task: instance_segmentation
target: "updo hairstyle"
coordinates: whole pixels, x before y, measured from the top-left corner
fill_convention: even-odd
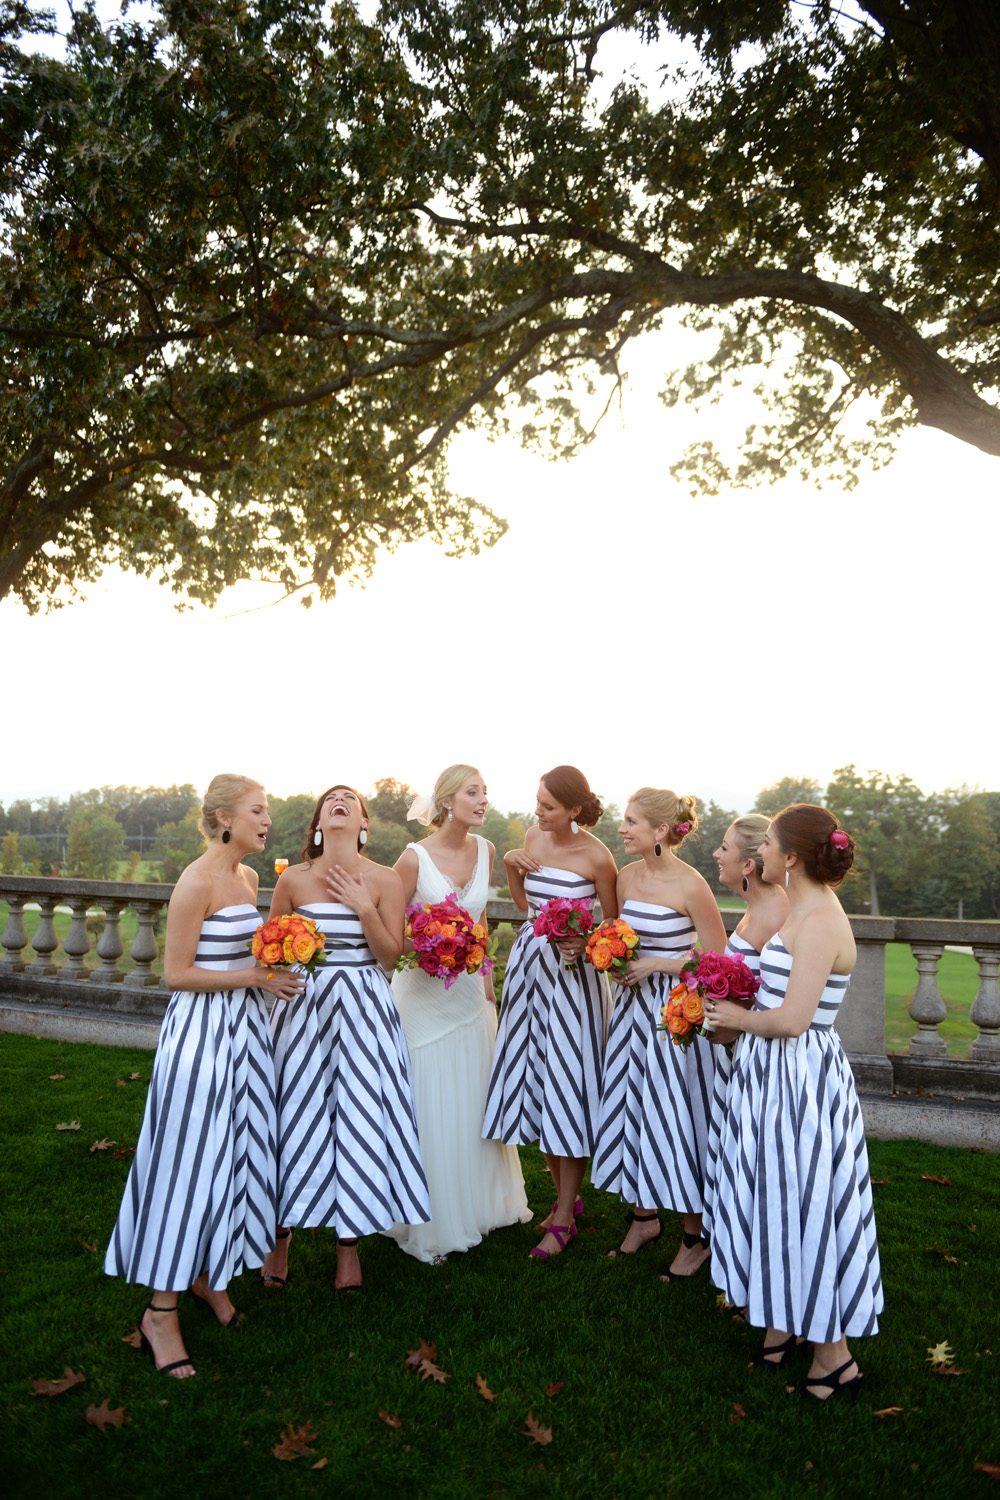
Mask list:
[[[356,789],[345,784],[334,784],[323,792],[317,800],[307,833],[301,855],[301,859],[306,862],[311,862],[323,852],[321,847],[317,848],[314,842],[314,836],[318,826],[323,805],[329,796],[336,790],[349,790],[358,798],[364,819],[370,820],[370,814],[364,798]],[[357,847],[359,854],[364,848],[359,836]]]
[[[695,832],[698,826],[695,799],[690,795],[679,796],[672,791],[643,787],[629,797],[628,802],[638,808],[653,828],[667,824],[667,833],[664,841],[668,847],[678,847],[689,833]],[[676,824],[686,822],[690,825],[687,832],[677,832]]]
[[[784,808],[770,823],[770,832],[783,852],[797,854],[809,879],[830,886],[839,886],[854,864],[855,841],[842,827],[833,813],[813,804],[796,803]],[[844,833],[848,843],[842,848],[831,841],[831,835],[836,832]]]
[[[223,825],[218,822],[218,813],[224,811],[232,815],[240,800],[250,791],[263,789],[262,784],[252,778],[230,773],[225,773],[213,777],[204,796],[198,827],[206,840],[210,841],[222,832]]]
[[[599,800],[592,792],[585,776],[575,766],[561,765],[542,775],[541,780],[549,792],[564,809],[580,806],[576,820],[579,825],[589,827],[596,825],[603,815],[603,808]]]
[[[478,768],[465,764],[455,764],[442,771],[436,780],[433,792],[434,809],[430,822],[432,827],[439,828],[448,820],[448,809],[443,806],[443,798],[454,797],[470,778],[481,775]]]
[[[740,855],[744,859],[753,859],[759,877],[762,873],[763,857],[759,852],[759,846],[770,825],[770,819],[763,814],[751,813],[736,818],[731,826],[735,835]]]

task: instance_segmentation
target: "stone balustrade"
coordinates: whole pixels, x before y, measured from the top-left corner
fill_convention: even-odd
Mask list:
[[[837,1024],[861,1089],[868,1094],[941,1090],[971,1098],[1000,1099],[1000,923],[857,916],[850,918],[858,947],[858,963]],[[159,954],[156,924],[172,893],[172,886],[0,875],[0,900],[7,903],[9,915],[0,940],[0,1029],[30,1030],[30,1026],[10,1022],[12,1010],[29,1006],[160,1018],[168,998],[157,970]],[[945,947],[970,949],[979,969],[979,988],[968,1014],[977,1031],[967,1059],[949,1058],[939,1028],[947,1013],[936,975]],[[915,1027],[907,1053],[887,1054],[885,1042],[885,947],[889,942],[908,943],[917,963],[918,983],[909,1011]],[[510,901],[492,900],[487,907],[488,921],[519,927],[525,918]],[[129,951],[132,967],[127,973],[119,965],[125,951],[119,924],[126,908],[134,912],[138,927]],[[86,963],[94,944],[86,919],[96,913],[104,916],[96,945],[96,965]],[[70,929],[60,945],[54,919],[57,907],[69,911]],[[24,921],[25,906],[37,907],[40,919],[29,946]],[[722,915],[728,932],[738,923],[741,912],[727,909]],[[271,891],[259,895],[261,914],[266,915]]]

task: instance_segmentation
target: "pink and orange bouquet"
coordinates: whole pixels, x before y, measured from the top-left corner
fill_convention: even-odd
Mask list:
[[[401,956],[396,965],[397,970],[419,968],[432,977],[444,979],[446,990],[463,974],[483,973],[488,976],[493,970],[496,939],[489,940],[486,927],[474,921],[452,894],[441,902],[430,904],[413,904],[406,908],[406,936],[412,940],[412,951]]]
[[[760,982],[740,956],[692,950],[690,958],[682,967],[679,981],[671,990],[667,1001],[661,1011],[661,1023],[656,1030],[669,1034],[675,1045],[688,1047],[696,1036],[711,1037],[711,1029],[705,1026],[705,999],[729,999],[749,1010],[753,1004]]]
[[[597,971],[606,972],[611,971],[620,976],[622,982],[627,983],[627,970],[629,962],[638,955],[640,946],[638,936],[628,923],[618,918],[604,922],[589,937],[584,957]],[[629,986],[634,994],[638,994],[638,986],[634,984]]]
[[[555,896],[541,907],[533,925],[533,931],[536,936],[547,938],[553,944],[569,938],[588,934],[592,931],[594,920],[589,901]],[[576,969],[576,959],[566,961],[564,967],[568,970]]]
[[[298,964],[311,975],[323,960],[325,939],[313,920],[291,913],[275,917],[258,927],[251,940],[251,953],[265,966],[288,965]]]

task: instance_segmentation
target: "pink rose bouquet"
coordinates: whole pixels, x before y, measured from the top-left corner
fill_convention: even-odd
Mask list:
[[[535,936],[544,937],[554,944],[571,937],[588,934],[593,930],[594,921],[590,903],[585,900],[557,897],[549,900],[541,908],[533,924]],[[565,968],[570,971],[576,968],[576,960],[565,961]]]
[[[464,973],[482,973],[488,976],[493,970],[496,939],[490,939],[485,925],[474,922],[469,914],[451,894],[444,901],[432,904],[413,904],[406,908],[405,935],[412,940],[412,951],[401,955],[395,966],[400,971],[417,967],[433,977],[444,979],[446,990]]]
[[[760,982],[740,956],[692,950],[690,957],[682,967],[680,976],[661,1011],[661,1023],[656,1030],[670,1036],[675,1045],[688,1047],[697,1035],[712,1039],[712,1029],[706,1026],[705,999],[730,999],[748,1009],[752,1007]]]

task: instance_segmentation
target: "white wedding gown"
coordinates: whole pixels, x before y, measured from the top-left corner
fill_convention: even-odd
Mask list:
[[[446,991],[444,983],[415,968],[394,975],[392,990],[401,1018],[410,1057],[420,1145],[430,1196],[432,1221],[417,1225],[395,1224],[387,1233],[409,1254],[426,1263],[477,1244],[490,1229],[530,1219],[517,1148],[480,1138],[497,1028],[496,1007],[485,998],[482,976],[462,974]],[[469,885],[457,893],[420,844],[410,844],[419,862],[414,902],[436,903],[453,894],[476,921],[480,919],[488,897],[489,855],[487,842],[477,835],[477,865]]]

